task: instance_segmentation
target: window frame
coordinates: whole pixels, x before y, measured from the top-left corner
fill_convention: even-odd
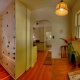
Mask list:
[[[79,23],[80,19],[80,16],[79,18],[80,14],[80,9],[75,15],[75,28],[76,36],[78,39],[79,41],[80,39],[80,21]]]

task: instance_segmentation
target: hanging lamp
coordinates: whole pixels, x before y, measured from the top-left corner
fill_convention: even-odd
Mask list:
[[[56,12],[55,10],[56,15],[60,16],[64,16],[68,14],[68,7],[66,3],[64,2],[62,1],[64,0],[62,0],[57,4],[56,8]]]

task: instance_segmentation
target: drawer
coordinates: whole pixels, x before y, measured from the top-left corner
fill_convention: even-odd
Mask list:
[[[2,47],[2,54],[8,55],[7,52],[8,54],[6,47],[4,46],[7,46],[3,44]]]
[[[15,62],[15,52],[8,52],[8,57],[12,58]]]
[[[8,63],[8,71],[12,77],[15,77],[15,62],[14,62],[11,60],[9,60]]]
[[[15,77],[15,61],[14,61],[10,58],[3,54],[2,56],[1,63],[3,66],[12,77]]]
[[[6,68],[4,69],[8,69],[8,60],[6,56],[2,55],[1,64]]]

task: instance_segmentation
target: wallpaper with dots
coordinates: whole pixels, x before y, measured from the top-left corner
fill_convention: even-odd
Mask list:
[[[15,4],[13,0],[9,5],[3,12],[1,15],[1,16],[0,20],[1,18],[0,23],[1,21],[0,26],[1,26],[0,29],[0,50],[1,54],[0,55],[1,55],[0,60],[1,60],[1,64],[5,67],[5,70],[6,68],[8,72],[11,73],[12,76],[14,76],[15,66],[15,50],[16,52],[15,47],[15,37],[16,39],[15,33],[16,35],[15,30]]]

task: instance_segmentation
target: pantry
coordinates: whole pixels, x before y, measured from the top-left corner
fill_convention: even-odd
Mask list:
[[[33,63],[32,64],[32,60],[31,62],[33,56],[31,56],[32,54],[32,47],[31,36],[30,31],[31,33],[30,20],[30,10],[25,7],[23,3],[22,3],[18,0],[14,0],[14,1],[12,0],[12,1],[1,14],[0,17],[0,63],[5,69],[15,80],[19,77],[27,70],[31,67]]]

